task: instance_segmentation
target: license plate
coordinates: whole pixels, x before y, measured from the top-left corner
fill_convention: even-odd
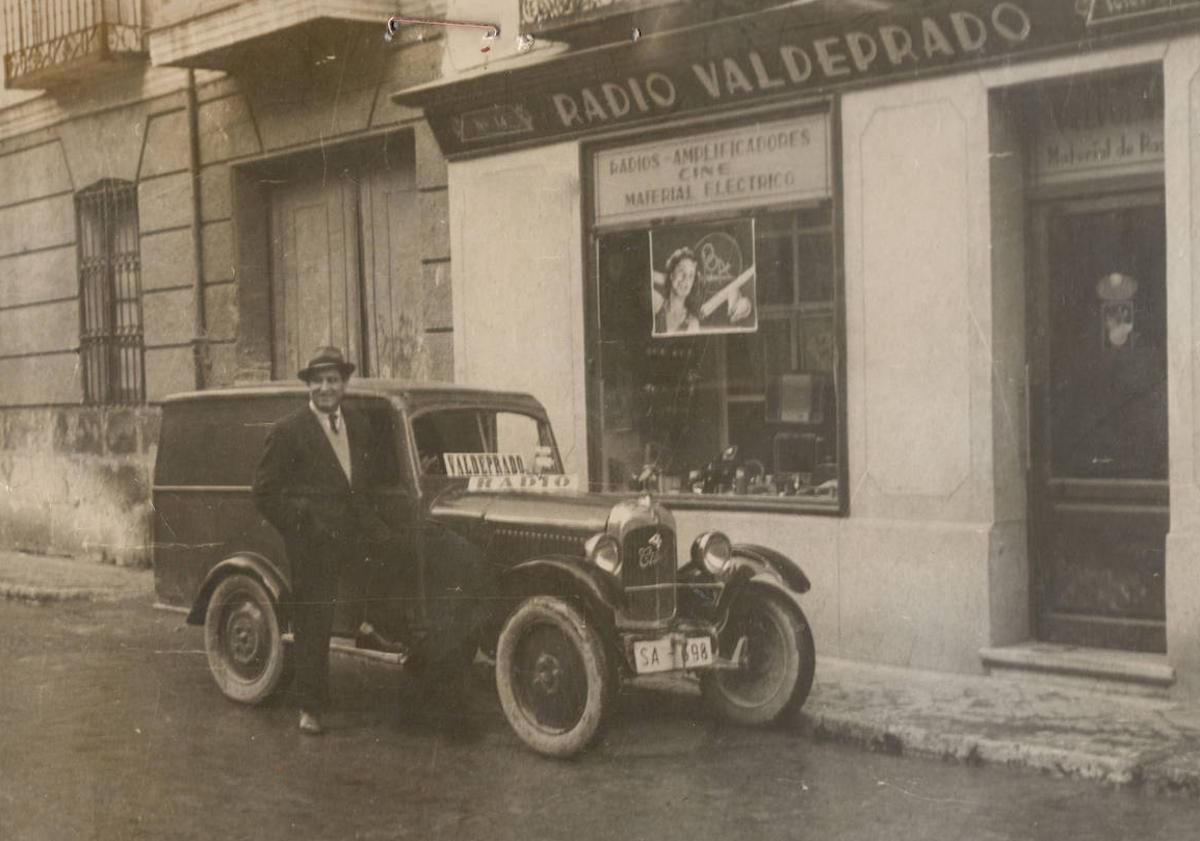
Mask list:
[[[635,666],[638,674],[645,674],[710,666],[714,659],[710,637],[692,637],[686,638],[669,636],[655,640],[635,641],[634,646]]]

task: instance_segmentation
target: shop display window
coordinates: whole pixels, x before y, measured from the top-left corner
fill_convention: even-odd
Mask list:
[[[597,233],[597,306],[598,368],[593,386],[600,401],[597,479],[604,490],[646,489],[670,495],[727,497],[838,509],[840,494],[839,445],[838,336],[833,209],[829,201],[812,207],[735,214],[728,217]]]

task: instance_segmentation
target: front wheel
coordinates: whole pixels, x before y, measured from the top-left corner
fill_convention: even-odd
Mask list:
[[[719,648],[722,658],[731,658],[741,639],[740,669],[707,672],[701,678],[702,692],[709,705],[726,719],[741,725],[764,725],[777,720],[786,712],[799,709],[807,698],[812,685],[815,667],[815,648],[808,622],[799,608],[785,602],[781,595],[748,589],[738,596],[719,638]]]
[[[599,735],[613,697],[607,654],[598,633],[578,609],[555,597],[535,596],[522,603],[505,623],[499,638],[496,660],[497,689],[505,715],[519,738],[538,753],[559,758],[568,758],[586,749]]]
[[[213,593],[208,605],[205,621],[205,645],[210,671],[221,690],[226,696],[241,703],[254,704],[260,703],[282,688],[287,671],[287,657],[273,600],[260,582],[247,575],[235,574],[222,580]]]

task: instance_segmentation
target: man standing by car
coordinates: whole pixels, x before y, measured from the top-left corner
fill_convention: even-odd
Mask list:
[[[310,403],[276,423],[269,434],[256,474],[253,492],[257,509],[283,536],[292,572],[291,622],[294,634],[295,691],[300,707],[299,730],[312,735],[322,733],[321,716],[328,699],[329,647],[340,575],[351,575],[365,596],[368,585],[363,568],[365,546],[391,544],[389,528],[370,507],[365,494],[372,481],[373,445],[369,421],[352,411],[344,410],[342,404],[348,381],[355,368],[336,347],[320,347],[298,376],[309,386]],[[399,652],[403,648],[381,637],[366,620],[359,628],[359,645]]]

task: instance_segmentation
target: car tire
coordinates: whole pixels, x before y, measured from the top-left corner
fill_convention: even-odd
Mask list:
[[[496,659],[497,689],[505,715],[518,737],[537,753],[556,758],[569,758],[588,748],[600,734],[615,697],[607,653],[598,632],[581,611],[557,597],[537,596],[525,600],[508,618],[500,634]]]
[[[756,726],[769,724],[800,708],[811,690],[815,668],[815,648],[810,627],[802,611],[778,594],[750,588],[738,596],[717,641],[721,658],[730,658],[735,651],[739,638],[747,637],[742,654],[743,668],[738,670],[715,670],[701,676],[702,693],[710,707],[727,720],[741,725]]]
[[[222,692],[230,699],[247,704],[261,703],[283,688],[291,674],[290,653],[283,644],[279,620],[273,599],[263,585],[253,577],[242,574],[233,574],[220,581],[209,600],[205,621],[205,647],[210,671]]]

